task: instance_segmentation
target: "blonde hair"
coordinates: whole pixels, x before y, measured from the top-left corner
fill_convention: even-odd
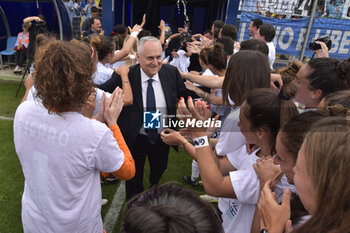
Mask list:
[[[304,141],[306,166],[307,172],[310,177],[311,183],[316,194],[316,208],[311,219],[299,228],[294,231],[297,232],[349,232],[350,228],[350,161],[350,121],[343,117],[329,117],[319,121],[310,131],[306,136]]]
[[[139,38],[135,38],[135,39],[132,49],[130,51],[129,55],[135,55],[137,53],[138,39]],[[129,59],[125,61],[125,64],[129,66],[131,66],[135,64],[135,60]],[[126,43],[130,36],[129,34],[126,38],[125,36],[124,43],[124,47]]]

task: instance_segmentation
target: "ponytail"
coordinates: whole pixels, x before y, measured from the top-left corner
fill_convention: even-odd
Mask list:
[[[255,89],[251,91],[248,95],[246,99],[246,106],[243,110],[245,115],[251,123],[253,131],[260,127],[267,127],[270,131],[274,139],[276,139],[279,130],[281,126],[294,116],[298,115],[297,109],[292,99],[295,94],[295,88],[289,85],[284,85],[280,93],[275,92],[273,89],[267,88]]]
[[[295,86],[291,84],[289,85],[284,85],[281,90],[278,94],[277,96],[280,101],[280,122],[279,127],[281,127],[286,123],[293,117],[299,114],[298,113],[298,112],[294,102],[293,99],[297,91]]]
[[[100,35],[99,34],[95,34],[90,37],[90,44],[97,50],[99,62],[107,56],[107,54],[112,53],[114,52],[115,44],[114,39],[113,41],[112,37]]]

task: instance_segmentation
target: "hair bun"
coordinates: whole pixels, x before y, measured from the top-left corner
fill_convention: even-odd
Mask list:
[[[347,88],[350,88],[350,62],[347,60],[345,60],[338,63],[337,62],[336,68],[339,73],[340,77],[344,82],[344,86],[345,84]]]
[[[278,95],[278,97],[281,101],[282,100],[288,101],[295,97],[295,95],[297,91],[297,90],[296,86],[292,84],[287,84],[289,85],[284,85],[280,91]]]
[[[96,34],[90,37],[90,44],[92,45],[97,49],[100,47],[102,40],[101,36],[98,34]]]

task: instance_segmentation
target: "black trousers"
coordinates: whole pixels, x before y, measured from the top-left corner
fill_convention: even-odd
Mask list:
[[[146,158],[148,156],[150,167],[150,172],[149,181],[152,186],[158,184],[162,175],[167,168],[168,158],[170,147],[161,141],[160,136],[156,143],[152,145],[147,140],[147,136],[139,134],[136,141],[135,146],[131,148],[131,152],[135,162],[136,171],[135,176],[132,180],[126,181],[126,197],[128,201],[134,196],[144,191],[143,182],[144,167]]]
[[[24,63],[24,62],[26,59],[26,50],[17,50],[15,54],[16,65],[20,67],[22,67]]]

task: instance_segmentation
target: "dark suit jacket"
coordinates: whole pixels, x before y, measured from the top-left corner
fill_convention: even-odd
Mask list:
[[[140,65],[135,65],[129,68],[129,79],[133,94],[133,105],[124,107],[118,119],[118,125],[120,128],[126,142],[129,148],[133,148],[135,142],[138,134],[143,124],[143,116],[144,108],[142,98],[142,93],[141,78]],[[181,97],[187,98],[188,92],[181,77],[181,76],[176,67],[170,65],[164,64],[158,73],[165,97],[167,108],[167,115],[176,115],[177,98]],[[112,77],[103,84],[99,86],[100,89],[112,93],[117,86],[122,87],[121,77],[115,73],[113,73]]]

